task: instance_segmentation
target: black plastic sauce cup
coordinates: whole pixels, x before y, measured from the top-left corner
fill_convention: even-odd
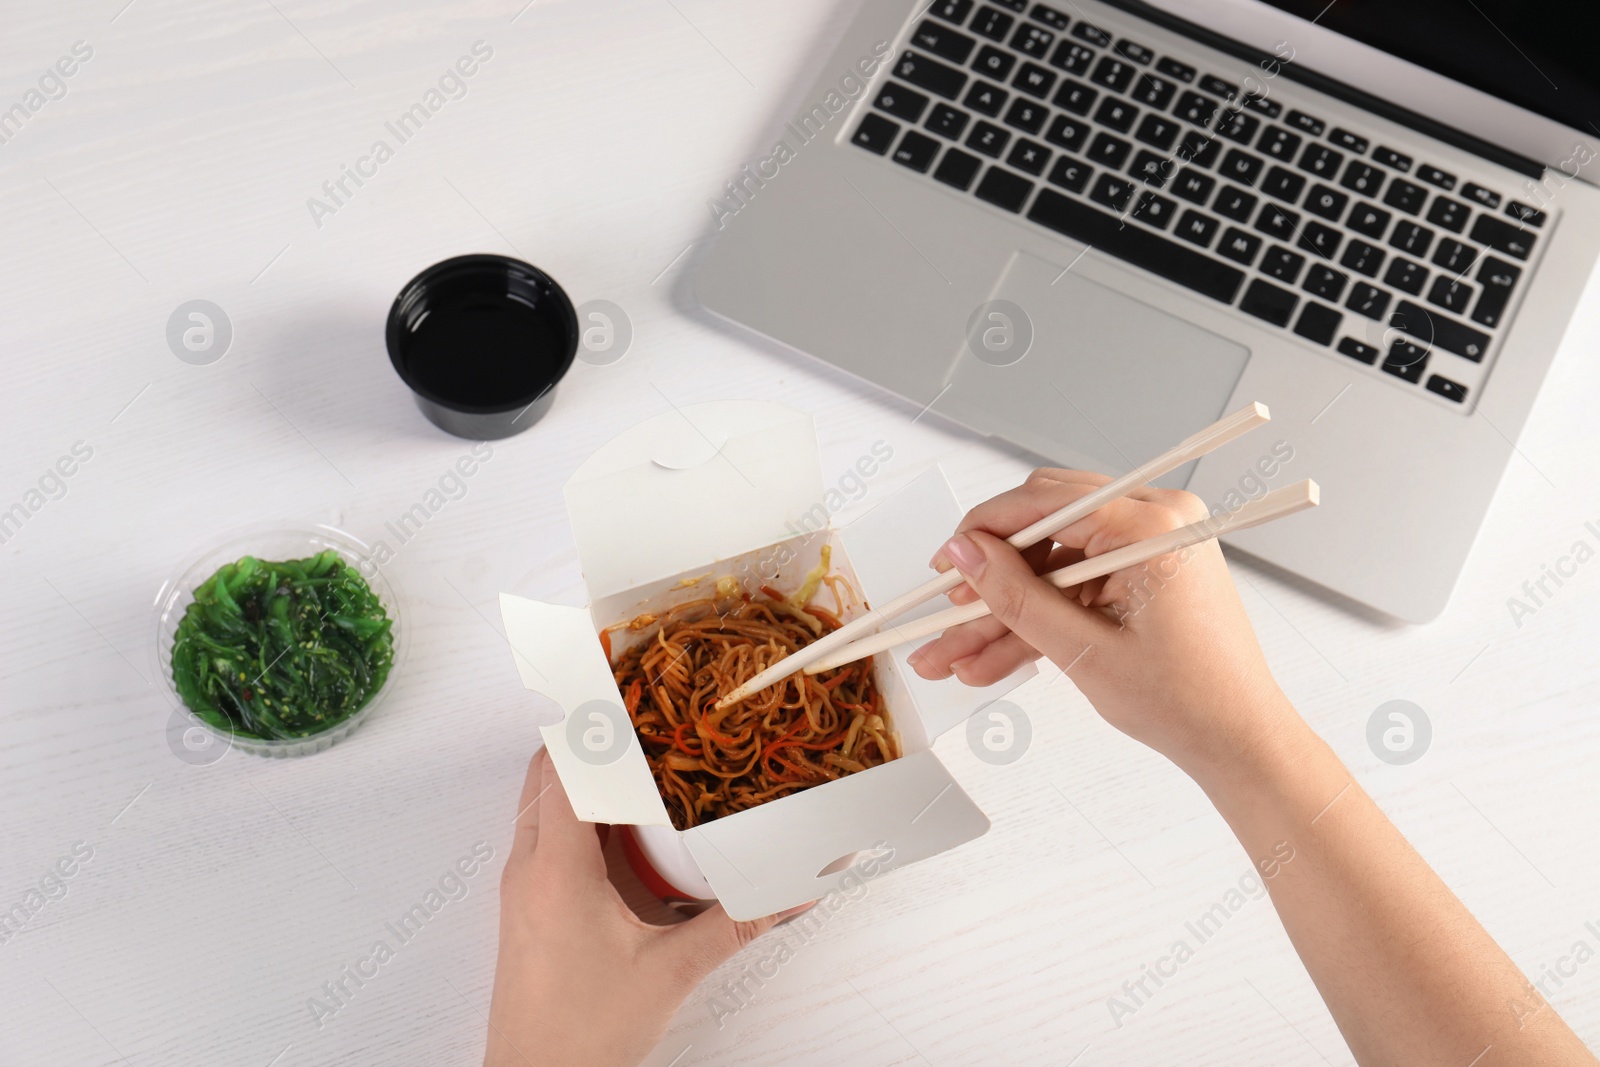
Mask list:
[[[429,267],[406,284],[391,307],[386,326],[387,347],[393,367],[412,392],[417,406],[432,423],[449,433],[474,440],[500,439],[521,432],[539,419],[553,403],[555,387],[573,363],[580,337],[574,308],[562,288],[544,272],[524,262],[498,255],[477,254],[451,258]]]

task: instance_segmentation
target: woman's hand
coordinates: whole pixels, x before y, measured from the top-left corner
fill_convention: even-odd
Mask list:
[[[1109,482],[1105,475],[1041,468],[1022,485],[971,510],[933,562],[943,570],[953,564],[968,581],[949,596],[956,603],[986,600],[994,616],[953,628],[912,656],[912,665],[926,678],[956,677],[973,686],[990,685],[1041,653],[1063,668],[1108,722],[1196,775],[1239,753],[1241,746],[1276,740],[1284,728],[1300,723],[1271,676],[1216,542],[1212,540],[1068,590],[1058,590],[1036,575],[1206,518],[1207,510],[1197,496],[1181,491],[1142,489],[1101,508],[1022,554],[1002,539]]]
[[[532,759],[519,803],[513,846],[502,875],[499,953],[490,1016],[485,1067],[535,1067],[578,1065],[585,1067],[634,1067],[655,1047],[682,1001],[708,973],[774,924],[778,917],[735,923],[718,905],[688,921],[672,926],[656,927],[637,919],[608,880],[599,827],[578,821],[546,753],[542,750]]]

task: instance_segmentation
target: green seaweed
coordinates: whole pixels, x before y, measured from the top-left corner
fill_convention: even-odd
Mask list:
[[[268,563],[250,555],[222,567],[198,587],[176,630],[171,663],[175,687],[182,701],[204,721],[224,732],[265,740],[302,738],[326,731],[362,709],[382,685],[393,664],[392,620],[363,577],[337,553],[330,549],[304,559]]]

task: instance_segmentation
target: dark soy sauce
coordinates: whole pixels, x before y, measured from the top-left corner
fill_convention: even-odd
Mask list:
[[[559,376],[564,354],[562,344],[547,317],[526,304],[507,296],[497,300],[477,300],[462,306],[431,309],[415,327],[406,346],[406,364],[416,384],[445,403],[465,407],[486,408],[530,400]]]

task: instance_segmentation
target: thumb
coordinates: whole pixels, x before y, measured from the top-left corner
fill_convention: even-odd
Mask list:
[[[728,916],[722,905],[718,903],[688,921],[664,929],[659,947],[666,955],[671,972],[686,978],[691,986],[696,985],[730,957],[772,927],[783,916],[775,915],[748,921],[735,921]]]
[[[1068,599],[1061,591],[1036,574],[1020,553],[1006,542],[983,531],[973,530],[954,536],[942,550],[998,620],[1028,644],[1060,665],[1069,663],[1114,626],[1104,616]]]

